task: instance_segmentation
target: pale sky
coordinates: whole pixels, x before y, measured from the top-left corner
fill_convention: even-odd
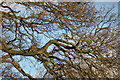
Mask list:
[[[118,2],[95,2],[96,9],[97,8],[101,8],[99,7],[105,6],[111,8],[113,7],[114,4],[115,9],[114,7],[114,12],[117,13],[118,13]]]
[[[95,4],[97,8],[100,8],[102,5],[106,5],[107,7],[112,7],[113,4],[116,6],[115,11],[118,11],[118,3],[117,2],[120,1],[120,0],[93,0],[97,2]],[[34,75],[34,72],[37,72],[37,71],[35,71],[35,69],[34,69],[34,64],[33,65],[29,64],[30,62],[27,63],[27,61],[21,62],[21,66],[24,67],[23,69],[27,72],[33,75],[36,76]],[[0,3],[1,1],[9,1],[10,2],[10,1],[15,1],[15,0],[0,0]],[[25,64],[27,64],[28,66],[25,67]],[[42,66],[42,64],[38,66]],[[24,1],[24,0],[21,0],[21,1]],[[34,58],[33,61],[35,61]],[[38,70],[38,72],[41,72]],[[31,70],[32,67],[33,69]],[[31,0],[32,2],[33,0]],[[77,1],[80,1],[80,0]],[[67,0],[68,1],[68,0]],[[35,62],[34,62],[35,63]],[[29,65],[28,64],[29,64]],[[40,67],[41,68],[41,67]],[[30,72],[29,72],[30,71]]]
[[[93,0],[96,2],[119,2],[120,0]]]

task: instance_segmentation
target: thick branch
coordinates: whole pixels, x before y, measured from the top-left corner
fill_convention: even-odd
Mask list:
[[[1,50],[10,54],[12,55],[34,56],[34,55],[42,54],[42,53],[46,52],[47,49],[51,44],[59,45],[67,49],[74,49],[74,47],[73,46],[75,45],[72,43],[61,39],[50,40],[48,43],[47,42],[45,46],[42,47],[42,48],[37,48],[35,52],[29,52],[29,49],[26,49],[26,50],[20,50],[19,52],[18,50],[13,50],[6,43],[4,39],[0,38],[0,42],[2,42],[2,49]],[[72,44],[72,46],[69,46],[65,44],[69,44],[70,45]],[[56,41],[59,41],[63,43],[60,43]],[[64,43],[64,44],[63,44]]]

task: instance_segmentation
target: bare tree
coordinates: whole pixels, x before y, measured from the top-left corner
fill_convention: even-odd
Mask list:
[[[41,62],[45,68],[47,73],[44,75],[44,77],[48,74],[49,74],[54,78],[94,78],[103,77],[108,78],[117,76],[117,65],[116,60],[117,54],[116,49],[117,35],[116,31],[117,27],[117,16],[113,11],[112,13],[113,8],[104,8],[104,7],[99,10],[97,10],[93,4],[94,3],[78,2],[80,3],[75,2],[73,3],[69,2],[53,3],[49,2],[47,3],[23,2],[25,3],[19,2],[17,2],[12,4],[17,4],[19,7],[17,11],[17,9],[13,10],[10,6],[5,6],[5,3],[1,3],[1,7],[9,10],[8,12],[4,11],[2,11],[3,15],[2,16],[2,36],[0,37],[0,41],[2,45],[1,51],[5,52],[7,53],[2,55],[2,63],[10,63],[21,73],[31,79],[33,76],[28,73],[26,73],[24,69],[20,66],[23,66],[17,61],[16,61],[15,57],[19,56],[30,57],[34,58],[38,63]]]

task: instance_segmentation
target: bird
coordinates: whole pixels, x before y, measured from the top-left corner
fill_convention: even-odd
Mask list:
[[[14,77],[14,74],[12,73],[8,76],[10,77]]]
[[[57,18],[58,19],[61,17],[58,15]]]
[[[37,43],[34,43],[29,49],[30,52],[35,52],[37,49]]]
[[[68,34],[64,34],[64,36],[67,40],[68,39],[70,38]]]

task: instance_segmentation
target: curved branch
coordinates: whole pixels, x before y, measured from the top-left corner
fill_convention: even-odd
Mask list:
[[[46,46],[45,44],[42,48],[37,48],[35,52],[30,52],[29,49],[23,50],[17,51],[19,50],[12,50],[7,44],[4,39],[0,38],[0,42],[2,42],[2,49],[1,50],[8,53],[12,55],[17,55],[30,56],[38,55],[43,53],[46,52],[47,48],[52,44],[58,45],[63,47],[67,49],[74,49],[74,46],[73,48],[74,44],[73,43],[60,39],[50,40],[47,44],[46,42]],[[72,45],[73,46],[70,46],[66,45],[66,44]],[[64,42],[62,43],[60,43],[57,41]],[[63,44],[63,43],[67,43],[65,44]]]

